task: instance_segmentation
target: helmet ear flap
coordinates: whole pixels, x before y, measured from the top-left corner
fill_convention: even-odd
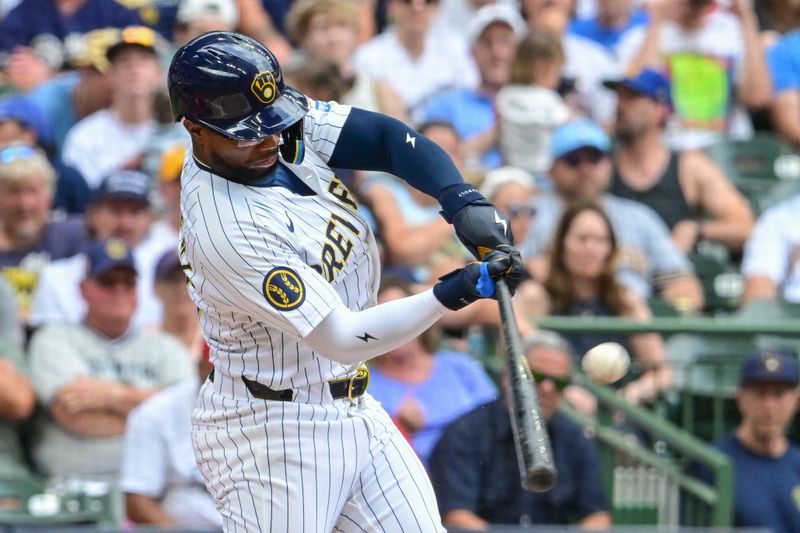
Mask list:
[[[297,165],[303,161],[304,153],[303,128],[304,119],[299,120],[281,132],[282,139],[283,143],[279,146],[280,154],[287,163]]]

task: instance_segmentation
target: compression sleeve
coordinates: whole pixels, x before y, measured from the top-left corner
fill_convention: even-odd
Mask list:
[[[329,161],[329,166],[336,168],[389,172],[403,179],[415,188],[435,198],[439,198],[441,192],[450,185],[464,184],[461,175],[445,151],[433,142],[398,120],[381,114],[353,108],[343,126],[335,148]]]
[[[433,325],[448,310],[434,296],[432,288],[421,293],[400,299],[390,301],[362,311],[352,311],[342,304],[332,310],[304,339],[305,344],[325,357],[344,364],[355,364],[378,356],[409,342]]]

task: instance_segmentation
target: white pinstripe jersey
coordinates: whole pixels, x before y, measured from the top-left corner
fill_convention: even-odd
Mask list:
[[[327,166],[351,107],[308,99],[311,106],[304,123],[305,158],[299,166],[282,163],[316,194],[303,195],[282,186],[255,187],[231,182],[198,166],[188,150],[182,176],[181,211],[183,219],[181,234],[181,258],[188,271],[190,293],[199,311],[202,329],[210,348],[216,379],[243,376],[274,389],[298,389],[352,373],[354,367],[337,363],[303,345],[302,339],[341,301],[352,311],[374,306],[379,278],[379,265],[374,237],[344,185]]]

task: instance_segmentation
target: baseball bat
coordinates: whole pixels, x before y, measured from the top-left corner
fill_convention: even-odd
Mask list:
[[[507,358],[508,381],[507,390],[508,406],[523,489],[535,492],[545,492],[553,487],[557,478],[557,471],[553,461],[551,445],[532,375],[526,358],[511,301],[511,295],[504,278],[495,281]]]

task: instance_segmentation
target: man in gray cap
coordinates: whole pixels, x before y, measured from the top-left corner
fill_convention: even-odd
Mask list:
[[[787,439],[786,431],[798,408],[800,378],[796,354],[765,349],[749,358],[743,364],[739,388],[736,394],[736,400],[742,419],[735,431],[715,443],[717,448],[730,457],[734,467],[735,527],[767,527],[774,533],[800,533],[800,448]]]

